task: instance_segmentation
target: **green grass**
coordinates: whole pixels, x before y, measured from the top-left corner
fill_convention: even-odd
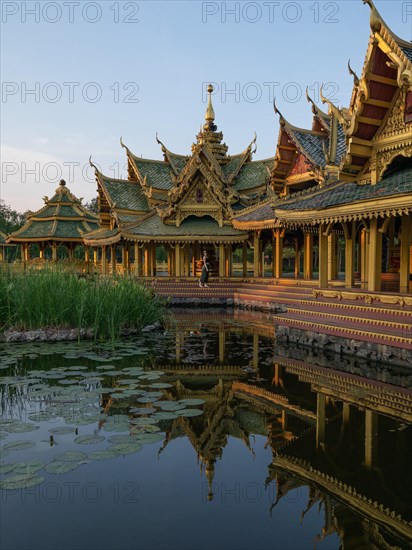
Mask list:
[[[136,283],[131,277],[107,278],[80,278],[76,275],[62,270],[51,269],[27,271],[23,273],[8,271],[0,273],[0,330],[11,328],[22,330],[30,330],[42,328],[75,328],[79,330],[92,328],[95,340],[118,340],[123,329],[141,329],[146,325],[162,319],[164,312],[164,304],[161,298],[157,297],[151,290]]]

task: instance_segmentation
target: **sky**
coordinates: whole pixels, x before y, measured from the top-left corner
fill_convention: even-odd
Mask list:
[[[348,58],[355,72],[361,74],[370,32],[369,19],[370,9],[359,0],[329,1],[177,1],[96,1],[78,0],[19,2],[3,0],[1,4],[1,177],[0,198],[18,211],[39,210],[44,195],[51,196],[59,180],[63,178],[73,193],[87,201],[97,195],[94,174],[88,163],[89,155],[102,172],[111,177],[127,179],[125,150],[120,147],[120,136],[134,154],[160,161],[163,157],[155,135],[173,152],[187,155],[204,120],[207,83],[214,83],[213,101],[218,129],[223,133],[231,155],[243,151],[257,132],[257,160],[275,155],[279,125],[272,106],[273,96],[284,117],[295,126],[311,127],[311,111],[305,96],[306,85],[314,100],[325,110],[319,99],[319,87],[324,83],[324,94],[339,106],[348,106],[353,84],[347,70]],[[375,5],[394,33],[407,40],[412,40],[412,1],[376,0]]]

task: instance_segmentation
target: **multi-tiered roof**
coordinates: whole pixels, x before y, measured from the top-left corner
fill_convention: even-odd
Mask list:
[[[204,124],[197,136],[190,155],[184,156],[171,152],[158,138],[164,157],[163,161],[144,159],[136,156],[121,142],[126,151],[128,163],[128,180],[113,179],[104,175],[95,168],[98,187],[100,214],[102,229],[87,236],[86,241],[91,244],[107,244],[116,242],[123,238],[127,240],[142,241],[153,239],[157,241],[180,240],[178,239],[207,242],[241,241],[247,238],[247,234],[234,228],[231,221],[235,213],[267,196],[271,186],[271,174],[274,158],[258,161],[251,160],[255,149],[256,137],[242,153],[232,156],[228,154],[228,147],[223,141],[223,134],[217,130],[211,96],[213,88],[209,86],[209,97]]]
[[[371,217],[408,214],[412,209],[412,44],[396,36],[382,19],[371,0],[364,0],[371,8],[371,34],[360,79],[348,64],[354,83],[349,108],[338,108],[320,92],[321,101],[329,106],[327,113],[319,109],[307,94],[308,101],[312,102],[313,120],[311,129],[298,128],[286,120],[275,104],[275,112],[280,116],[280,128],[272,181],[279,196],[261,202],[237,213],[233,221],[235,227],[245,230],[348,221]]]
[[[72,194],[67,187],[65,181],[62,179],[52,198],[44,197],[45,204],[41,209],[34,213],[29,214],[26,222],[23,227],[11,234],[7,239],[7,243],[57,242],[83,243],[83,234],[97,229],[99,225],[99,220],[97,216],[86,209],[82,206],[81,201]]]

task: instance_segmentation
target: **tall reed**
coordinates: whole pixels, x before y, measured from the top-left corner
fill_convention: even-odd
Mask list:
[[[139,284],[130,277],[106,278],[80,278],[76,275],[62,270],[36,270],[18,273],[12,271],[0,272],[0,330],[12,327],[21,330],[28,330],[42,328],[74,328],[81,329],[92,328],[95,340],[118,339],[123,329],[141,329],[145,326],[161,319],[164,313],[164,302],[149,289]]]

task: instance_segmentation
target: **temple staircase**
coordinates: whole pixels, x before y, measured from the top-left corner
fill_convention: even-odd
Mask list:
[[[412,350],[412,295],[401,296],[395,293],[373,293],[357,289],[346,290],[342,285],[322,290],[317,287],[317,281],[307,281],[288,279],[274,281],[261,279],[245,281],[211,279],[209,288],[200,288],[194,279],[178,280],[158,278],[151,283],[156,292],[170,299],[173,304],[186,303],[186,305],[216,305],[220,302],[242,308],[261,309],[272,312],[275,326],[313,332],[367,342]]]

